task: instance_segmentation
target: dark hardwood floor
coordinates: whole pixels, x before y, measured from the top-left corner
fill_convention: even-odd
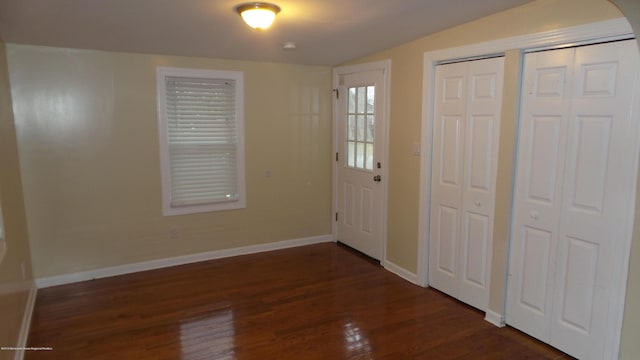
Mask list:
[[[413,285],[383,269],[378,265],[339,245],[329,243],[199,263],[43,289],[39,290],[28,343],[33,347],[52,347],[53,351],[31,351],[26,353],[25,359],[321,359],[570,359],[570,357],[511,328],[497,328],[483,320],[484,314],[432,289],[426,289]]]

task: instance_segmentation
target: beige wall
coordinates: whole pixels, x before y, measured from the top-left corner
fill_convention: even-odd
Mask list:
[[[32,285],[31,264],[22,190],[15,131],[6,58],[5,45],[0,39],[0,200],[3,210],[7,250],[4,259],[0,265],[0,346],[15,346],[17,343],[29,290]],[[13,359],[13,351],[0,351],[0,359]]]
[[[419,141],[421,122],[422,57],[424,52],[578,25],[621,17],[621,11],[608,0],[540,0],[435,34],[355,61],[350,64],[386,59],[392,60],[391,90],[389,207],[387,256],[390,260],[408,270],[416,272],[417,266],[419,175],[419,159],[411,154],[411,144]],[[501,130],[495,222],[491,288],[489,308],[499,313],[503,312],[504,307],[509,213],[510,209],[515,133],[514,125],[517,117],[519,50],[511,50],[506,53],[505,64],[506,68]],[[637,335],[640,331],[640,256],[640,181],[633,241],[621,349],[621,359],[637,359],[640,352],[640,343]],[[629,18],[636,32],[640,30],[640,3],[636,0],[611,0],[617,3]]]
[[[318,67],[65,49],[8,44],[7,49],[28,222],[35,276],[39,278],[189,254],[326,234],[331,233],[331,68]],[[243,71],[245,76],[245,118],[247,209],[168,217],[162,217],[156,102],[156,66],[164,66]],[[272,177],[264,177],[267,170],[271,171]]]

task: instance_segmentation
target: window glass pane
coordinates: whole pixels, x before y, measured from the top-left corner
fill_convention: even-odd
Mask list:
[[[354,115],[349,115],[348,118],[348,132],[347,139],[350,140],[357,140],[355,139],[356,127],[356,116]]]
[[[356,89],[358,90],[357,97],[357,112],[360,113],[364,113],[365,111],[365,87],[360,87]]]
[[[355,142],[348,142],[347,145],[347,165],[350,167],[355,167]]]
[[[356,88],[349,88],[348,91],[348,96],[347,100],[348,104],[348,112],[351,113],[355,113],[356,111],[355,105],[356,103]]]
[[[365,117],[362,115],[357,115],[357,141],[364,141],[365,139]]]
[[[374,140],[374,116],[372,115],[367,115],[367,132],[366,141],[371,142],[375,141]]]
[[[373,170],[373,144],[367,143],[366,146],[366,159],[365,168],[369,170]]]
[[[356,167],[359,168],[364,168],[364,148],[365,143],[357,143],[356,146]]]

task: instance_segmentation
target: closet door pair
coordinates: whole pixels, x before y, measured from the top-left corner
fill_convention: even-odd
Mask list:
[[[612,325],[621,314],[616,312],[612,302],[619,300],[620,261],[630,234],[630,218],[634,208],[638,154],[637,138],[638,98],[633,94],[638,78],[638,49],[632,41],[625,41],[588,46],[532,53],[525,55],[515,188],[508,273],[507,323],[580,359],[598,359],[613,358],[613,354],[605,353],[606,345],[616,341]]]
[[[486,311],[488,304],[497,159],[503,79],[504,57],[462,62],[436,66],[436,92],[434,100],[434,112],[430,220],[429,265],[429,285],[479,309]]]

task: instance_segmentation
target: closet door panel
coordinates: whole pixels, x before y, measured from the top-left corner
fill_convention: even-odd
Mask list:
[[[573,49],[526,54],[525,58],[521,110],[519,129],[516,181],[511,237],[507,303],[507,323],[522,330],[543,341],[548,341],[550,334],[550,322],[552,310],[552,299],[561,198],[562,175],[564,166],[565,142],[570,105],[567,101],[571,96]]]
[[[430,269],[429,274],[429,284],[434,287],[454,297],[458,296],[460,238],[461,197],[463,170],[464,120],[466,116],[467,86],[467,66],[463,63],[458,63],[438,66],[436,73],[436,81],[435,108],[433,132],[431,215],[429,254]]]
[[[520,305],[525,307],[543,317],[548,311],[548,303],[547,299],[549,271],[550,266],[548,255],[551,251],[552,240],[553,236],[551,232],[541,230],[529,227],[523,227],[518,240],[522,242],[521,252],[517,254],[517,259],[522,265],[521,281],[522,285],[519,295]]]
[[[482,289],[487,289],[488,281],[488,265],[486,261],[490,244],[491,243],[489,237],[491,233],[489,217],[487,216],[470,212],[465,212],[466,217],[463,224],[464,252],[464,258],[462,259],[464,266],[462,277],[465,287],[473,286]],[[473,299],[467,299],[468,303],[474,302],[475,306],[480,308],[487,306],[477,301],[482,299]],[[460,298],[467,293],[461,291]]]
[[[462,196],[462,206],[463,216],[461,246],[461,277],[459,287],[459,300],[486,311],[488,305],[491,256],[497,163],[497,157],[499,138],[504,58],[494,58],[468,62],[468,80],[469,88],[465,129],[465,141],[464,170]]]
[[[432,156],[431,211],[429,253],[429,282],[431,286],[482,310],[487,310],[488,303],[497,159],[504,62],[502,57],[482,60],[440,65],[436,69],[436,93],[434,97],[433,152]]]
[[[604,353],[605,342],[612,340],[608,325],[614,280],[615,251],[623,240],[624,219],[632,204],[628,196],[634,192],[638,154],[630,154],[637,131],[631,119],[634,81],[637,77],[637,47],[630,41],[626,41],[576,48],[574,71],[573,98],[567,140],[566,163],[563,186],[562,218],[559,229],[558,264],[554,294],[554,308],[550,343],[577,357],[588,359],[600,359],[612,356]]]
[[[458,210],[444,206],[440,206],[438,210],[437,221],[435,225],[438,229],[437,236],[437,242],[436,247],[438,252],[436,255],[436,266],[437,270],[447,276],[454,278],[456,277],[457,255],[455,245],[457,241],[459,224],[458,219]]]

